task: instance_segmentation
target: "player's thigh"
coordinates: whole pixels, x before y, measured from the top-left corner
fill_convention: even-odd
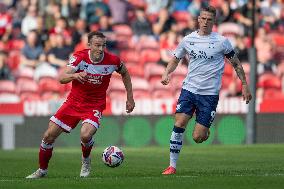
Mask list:
[[[188,122],[192,116],[196,108],[195,103],[195,95],[192,93],[184,89],[182,89],[177,104],[176,109],[175,120],[175,124],[177,127],[181,127],[185,128]]]
[[[49,121],[49,124],[47,129],[44,134],[43,139],[45,142],[49,143],[53,143],[54,141],[64,130],[53,122],[51,121]]]
[[[74,104],[68,103],[64,103],[58,110],[55,114],[55,115],[50,118],[50,122],[51,121],[57,125],[57,126],[62,128],[64,131],[65,132],[69,133],[73,129],[75,128],[80,121],[81,119],[81,112],[79,112],[75,109],[78,109],[72,105]]]
[[[208,128],[210,128],[211,125],[214,120],[216,113],[216,109],[218,104],[219,96],[217,95],[198,95],[196,111],[196,122],[199,124]]]
[[[86,112],[82,118],[83,120],[81,130],[81,138],[82,140],[86,140],[93,136],[96,132],[97,130],[100,126],[100,121],[102,117],[102,110],[98,109],[93,109],[89,111]]]

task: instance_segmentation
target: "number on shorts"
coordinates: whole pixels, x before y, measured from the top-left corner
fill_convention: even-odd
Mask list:
[[[94,116],[98,118],[100,120],[102,116],[102,113],[101,112],[97,110],[93,110],[94,114]]]

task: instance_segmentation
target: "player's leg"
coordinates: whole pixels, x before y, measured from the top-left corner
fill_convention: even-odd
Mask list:
[[[192,134],[193,140],[197,143],[201,143],[205,141],[209,138],[210,132],[209,127],[207,127],[199,123],[196,123],[194,130]]]
[[[193,140],[197,143],[201,143],[205,141],[209,138],[210,132],[209,128],[214,120],[218,103],[219,98],[218,95],[198,95],[197,105],[196,112],[196,124],[194,130],[192,134]]]
[[[192,117],[184,113],[176,113],[175,118],[175,125],[174,125],[170,140],[170,166],[165,170],[164,170],[163,174],[175,174],[176,172],[176,166],[179,156],[182,147],[183,141],[183,136],[184,132],[189,120]]]
[[[80,177],[88,177],[90,173],[91,169],[91,159],[90,154],[94,143],[93,136],[96,132],[99,127],[99,122],[100,116],[98,117],[93,116],[95,115],[89,115],[88,118],[83,121],[83,125],[82,125],[80,137],[81,139],[82,159],[82,165],[80,175]]]
[[[74,128],[75,128],[79,121],[80,121],[80,117],[73,116],[74,114],[78,114],[78,112],[74,112],[74,108],[72,107],[72,103],[64,103],[56,113],[55,115],[50,118],[50,120],[48,128],[44,134],[40,148],[39,155],[39,166],[40,168],[34,173],[25,178],[38,178],[42,177],[46,175],[49,161],[52,155],[53,145],[53,144],[55,140],[63,131],[68,133],[69,132]]]
[[[50,159],[51,159],[52,155],[53,147],[54,140],[64,131],[54,123],[51,121],[50,120],[48,128],[45,132],[40,146],[39,155],[39,169],[32,174],[26,177],[27,178],[39,178],[43,177],[47,175],[48,164]]]
[[[92,125],[93,124],[87,123],[85,123],[82,125],[81,132],[80,136],[81,140],[82,154],[83,158],[88,158],[90,154],[94,143],[93,136],[96,132],[97,128]]]
[[[183,135],[189,120],[191,119],[193,113],[195,108],[194,103],[194,98],[193,94],[188,91],[184,90],[183,89],[179,98],[176,110],[175,118],[175,122],[172,133],[170,139],[170,166],[166,169],[164,170],[162,174],[167,174],[165,175],[171,174],[175,174],[176,170],[176,166],[180,152],[183,142]]]

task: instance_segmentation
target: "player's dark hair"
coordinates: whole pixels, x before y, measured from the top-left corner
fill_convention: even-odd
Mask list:
[[[101,38],[106,38],[106,36],[101,32],[95,31],[93,31],[89,33],[88,36],[88,43],[90,43],[91,39],[95,36]]]
[[[214,16],[215,18],[216,16],[216,11],[215,7],[211,6],[206,6],[208,7],[202,7],[201,12],[204,11],[212,13]]]

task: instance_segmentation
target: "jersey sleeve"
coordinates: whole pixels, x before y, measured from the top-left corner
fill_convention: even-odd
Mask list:
[[[174,52],[174,56],[179,59],[182,59],[186,54],[185,46],[185,42],[184,37],[182,40],[178,45]]]
[[[222,44],[224,54],[226,55],[232,52],[233,50],[234,52],[234,50],[231,43],[230,42],[227,38],[226,38]]]
[[[81,61],[81,57],[79,56],[75,53],[71,55],[70,54],[69,60],[67,66],[71,67],[77,71],[79,70],[79,64]]]

